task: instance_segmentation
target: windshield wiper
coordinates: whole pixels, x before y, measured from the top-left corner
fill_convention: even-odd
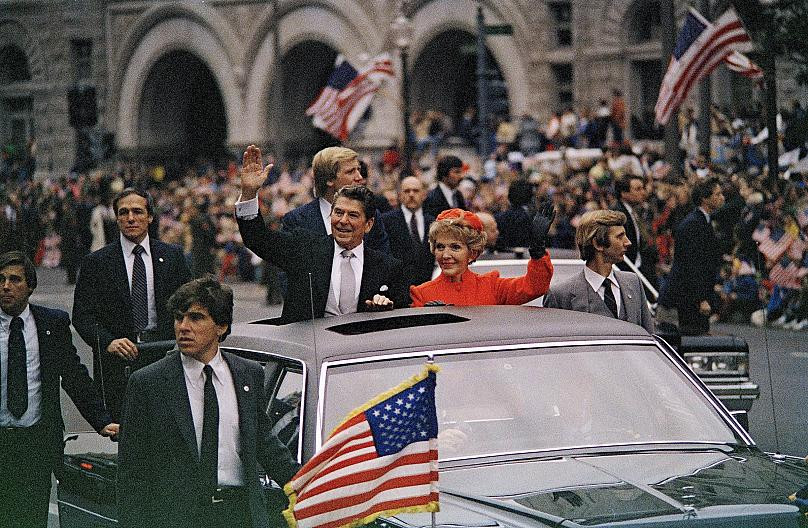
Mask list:
[[[485,516],[506,526],[517,528],[536,528],[540,527],[567,528],[584,528],[581,524],[554,515],[525,507],[517,503],[507,502],[487,497],[475,495],[448,489],[440,488],[441,501]]]

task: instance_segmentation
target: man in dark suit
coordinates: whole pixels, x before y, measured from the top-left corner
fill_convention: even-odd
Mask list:
[[[36,286],[36,271],[30,260],[20,250],[0,254],[0,363],[2,370],[0,389],[0,526],[7,528],[45,528],[48,523],[48,511],[52,473],[59,475],[62,463],[64,424],[61,411],[60,384],[92,427],[102,435],[111,436],[118,433],[118,427],[105,411],[86,368],[81,362],[72,341],[69,316],[66,312],[29,304],[28,300]]]
[[[259,479],[259,468],[282,486],[300,469],[291,452],[270,432],[263,369],[259,364],[219,350],[219,344],[229,333],[232,322],[233,292],[208,275],[183,285],[169,300],[179,352],[173,351],[162,359],[131,374],[121,427],[117,477],[119,521],[124,528],[159,527],[186,528],[267,527],[269,518]]]
[[[436,171],[437,186],[428,193],[423,205],[424,211],[431,216],[437,217],[442,211],[453,208],[466,209],[465,200],[458,188],[459,183],[463,179],[464,171],[464,166],[462,161],[458,157],[451,155],[447,155],[438,160]]]
[[[637,175],[629,174],[615,180],[615,192],[619,198],[613,210],[622,212],[627,218],[625,225],[626,235],[631,244],[626,253],[626,257],[630,260],[655,287],[657,283],[656,268],[657,259],[656,247],[644,234],[644,226],[640,211],[646,202],[648,195],[644,178]],[[631,271],[630,267],[624,262],[617,263],[618,268],[624,271]]]
[[[515,247],[527,248],[530,244],[532,218],[535,211],[531,210],[534,195],[532,185],[525,180],[515,180],[510,186],[508,191],[509,209],[495,214],[499,235],[497,245],[499,249],[508,250]]]
[[[660,294],[659,305],[664,308],[675,308],[677,313],[679,329],[683,335],[701,335],[709,333],[709,319],[715,299],[714,287],[717,281],[722,257],[720,248],[711,223],[711,215],[721,208],[724,202],[724,197],[718,178],[710,177],[698,182],[693,188],[692,199],[696,208],[679,223],[674,234],[674,258],[668,279]]]
[[[360,171],[360,164],[356,151],[343,147],[328,147],[315,154],[312,163],[316,196],[313,200],[285,214],[282,220],[282,230],[290,232],[297,228],[306,229],[320,235],[332,235],[329,217],[334,195],[337,190],[348,185],[366,185],[366,179]],[[373,228],[364,236],[367,247],[389,254],[390,252],[389,238],[380,219],[380,215],[374,207],[370,217],[374,219]]]
[[[154,218],[154,209],[151,197],[148,193],[130,188],[123,190],[112,202],[120,232],[120,239],[83,258],[74,294],[73,313],[74,326],[84,341],[95,350],[94,371],[101,380],[103,393],[108,409],[115,419],[119,416],[125,390],[127,368],[131,369],[148,362],[149,358],[139,358],[137,343],[173,339],[172,320],[165,303],[178,287],[190,279],[190,272],[179,248],[149,237],[148,229]]]
[[[410,302],[400,260],[365,246],[363,238],[374,226],[372,193],[365,186],[349,185],[336,192],[329,219],[333,235],[327,236],[304,229],[296,229],[292,232],[274,231],[266,227],[258,209],[257,192],[272,165],[264,169],[260,150],[251,144],[244,153],[241,180],[241,196],[236,205],[236,216],[245,246],[265,260],[280,267],[288,275],[288,285],[281,318],[289,322],[369,310],[388,309],[408,306]]]
[[[543,306],[593,313],[628,321],[644,327],[650,333],[655,332],[654,320],[649,308],[641,282],[636,274],[613,269],[613,265],[621,262],[631,244],[625,230],[626,217],[622,212],[607,210],[595,210],[583,215],[576,232],[576,243],[586,264],[582,271],[550,289],[544,299]]]
[[[435,218],[425,213],[422,207],[426,194],[423,182],[414,176],[409,176],[402,179],[399,184],[399,195],[400,207],[384,213],[381,218],[390,237],[391,248],[393,256],[402,261],[408,274],[408,285],[418,285],[431,280],[435,264],[435,259],[430,249],[428,238],[429,227]]]

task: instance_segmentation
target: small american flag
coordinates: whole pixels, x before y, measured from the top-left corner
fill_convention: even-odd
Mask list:
[[[786,234],[784,230],[780,229],[776,229],[773,231],[766,227],[756,230],[753,234],[753,240],[758,241],[758,250],[765,256],[767,260],[775,262],[781,259],[788,250],[793,241],[792,237]]]
[[[795,261],[800,262],[803,260],[804,253],[807,248],[808,250],[808,245],[800,236],[792,241],[790,245],[787,253],[790,258]]]
[[[388,54],[382,54],[371,61],[369,65],[358,71],[342,56],[338,56],[336,66],[327,83],[317,98],[306,111],[306,114],[313,117],[313,125],[327,132],[341,141],[345,141],[369,105],[374,95],[384,81],[394,76],[391,59]]]
[[[434,365],[426,365],[422,373],[412,377],[393,389],[380,395],[351,413],[332,433],[319,450],[300,470],[284,488],[291,504],[284,514],[290,528],[334,528],[367,524],[380,515],[407,512],[438,511],[437,433],[438,429],[435,402],[436,373],[439,369]]]
[[[769,279],[775,284],[785,288],[798,289],[801,287],[801,281],[808,273],[808,269],[801,266],[787,258],[782,258],[769,272]]]
[[[691,8],[688,13],[683,27],[678,36],[671,61],[663,79],[655,109],[657,121],[661,124],[667,124],[674,110],[683,102],[694,84],[711,73],[722,61],[734,51],[744,51],[749,47],[751,40],[744,28],[734,9],[730,8],[712,24],[695,10]]]

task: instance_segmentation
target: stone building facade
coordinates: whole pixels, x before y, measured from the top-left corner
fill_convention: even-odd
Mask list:
[[[75,151],[75,132],[69,122],[68,90],[79,86],[95,88],[98,130],[110,132],[121,153],[167,152],[193,144],[200,151],[218,146],[235,151],[251,142],[293,153],[306,153],[325,140],[310,124],[303,112],[323,86],[339,53],[356,66],[385,51],[398,57],[391,25],[402,6],[394,0],[214,0],[208,1],[0,0],[0,140],[18,144],[36,136],[38,170],[64,172],[71,167]],[[513,34],[487,37],[495,75],[504,81],[510,115],[532,114],[541,120],[562,106],[593,107],[616,87],[625,93],[629,113],[641,118],[653,107],[667,58],[663,57],[659,0],[410,0],[402,7],[415,29],[408,52],[413,110],[437,109],[457,118],[473,100],[475,21],[477,6],[482,5],[487,24],[509,24]],[[374,100],[368,119],[349,141],[358,148],[381,148],[399,139],[403,131],[399,81],[385,86]],[[713,90],[717,103],[737,110],[755,95],[751,86],[721,70],[714,74]],[[786,73],[779,85],[781,102],[802,94]],[[678,1],[677,16],[681,19],[687,3]]]

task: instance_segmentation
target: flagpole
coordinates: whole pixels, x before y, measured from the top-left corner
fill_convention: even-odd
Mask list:
[[[711,74],[707,74],[704,78],[700,86],[698,127],[697,134],[700,154],[704,155],[708,164],[711,162],[711,118],[712,92]],[[707,18],[711,18],[710,0],[700,0],[699,4],[701,13]]]
[[[677,32],[676,28],[675,15],[674,0],[663,0],[661,3],[663,34],[663,43],[664,49],[662,63],[662,69],[665,70],[668,66],[665,60],[673,56],[673,52],[675,45]],[[679,143],[679,136],[676,118],[667,122],[664,126],[665,161],[671,166],[673,176],[678,177],[682,175],[682,164],[680,152],[678,147]]]

